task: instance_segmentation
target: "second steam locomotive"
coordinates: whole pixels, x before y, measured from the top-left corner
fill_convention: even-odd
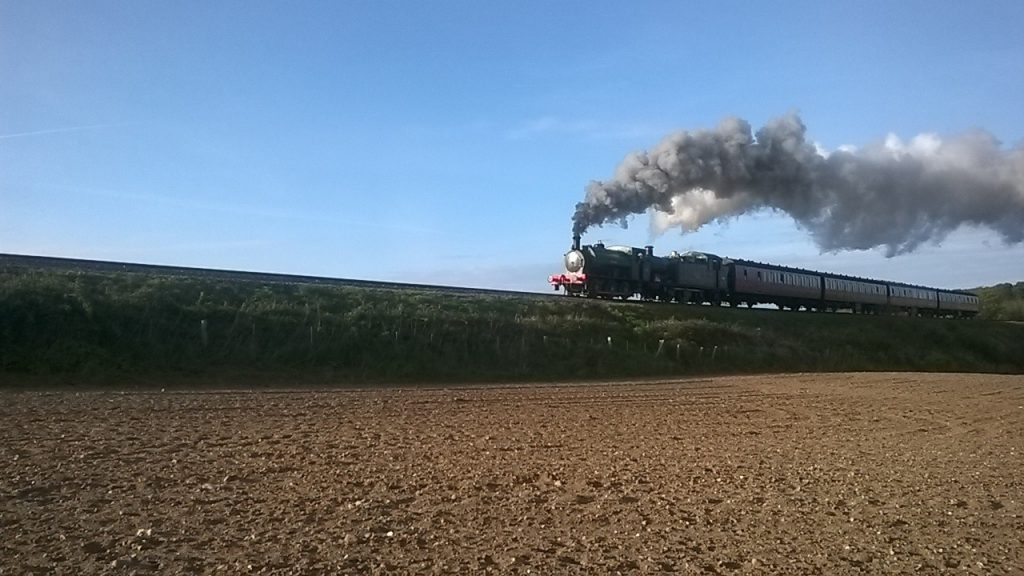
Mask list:
[[[969,292],[948,290],[785,267],[744,260],[724,258],[701,252],[672,253],[665,257],[655,256],[652,247],[605,246],[601,243],[581,246],[578,234],[571,249],[565,256],[565,272],[551,276],[549,280],[556,290],[563,289],[570,295],[603,298],[630,298],[636,296],[642,300],[755,306],[761,304],[773,304],[782,309],[824,311],[848,311],[873,314],[896,313],[918,316],[972,317],[979,312],[979,298]]]

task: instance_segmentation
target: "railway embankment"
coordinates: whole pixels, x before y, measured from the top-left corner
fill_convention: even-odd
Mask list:
[[[0,267],[0,383],[12,386],[42,383],[120,385],[191,383],[344,384],[566,380],[777,372],[838,371],[940,371],[1024,373],[1024,325],[1005,322],[717,308],[706,306],[598,302],[562,297],[522,297],[511,295],[258,282],[152,274]]]

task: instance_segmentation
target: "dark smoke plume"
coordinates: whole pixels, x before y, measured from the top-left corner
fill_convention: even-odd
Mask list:
[[[950,232],[965,224],[985,226],[997,231],[1008,244],[1024,241],[1024,147],[1005,150],[991,134],[983,131],[970,132],[944,141],[933,135],[921,135],[905,144],[894,136],[865,148],[824,153],[805,139],[806,128],[799,117],[793,114],[774,119],[753,135],[748,122],[731,117],[712,130],[671,134],[652,150],[627,156],[609,181],[589,183],[584,201],[576,205],[573,233],[582,233],[592,226],[613,222],[625,223],[628,216],[654,209],[653,226],[662,231],[673,226],[693,231],[707,223],[762,209],[780,210],[792,216],[824,251],[886,247],[888,257],[913,250],[925,241],[940,242]]]

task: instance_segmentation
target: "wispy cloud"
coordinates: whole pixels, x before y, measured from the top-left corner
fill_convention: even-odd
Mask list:
[[[43,243],[29,242],[23,245],[16,244],[4,247],[4,252],[18,254],[95,259],[127,260],[136,259],[153,263],[170,261],[179,256],[198,254],[206,256],[212,252],[228,252],[268,247],[276,244],[272,241],[251,239],[245,240],[224,240],[181,242],[159,242],[149,236],[114,245],[90,243],[83,243],[80,238],[66,243],[58,238],[52,238]]]
[[[650,137],[656,137],[664,134],[665,128],[642,123],[607,123],[590,120],[569,120],[553,116],[545,116],[525,121],[507,130],[504,135],[510,140],[522,140],[551,135],[567,136],[588,139],[626,139]]]
[[[4,140],[27,137],[55,134],[106,129],[129,125],[126,123],[108,123],[106,124],[99,124],[75,126],[45,129],[31,131],[12,133],[0,134],[0,140]]]
[[[50,188],[73,194],[81,194],[156,204],[194,211],[211,211],[241,216],[292,220],[324,223],[356,228],[384,230],[406,233],[442,234],[440,230],[426,227],[402,224],[396,224],[340,217],[326,212],[310,212],[249,205],[219,203],[155,194],[126,192],[75,186],[54,185]]]

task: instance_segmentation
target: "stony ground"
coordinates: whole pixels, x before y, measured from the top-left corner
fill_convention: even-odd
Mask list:
[[[862,574],[895,573],[1018,574],[1024,572],[1024,376],[845,374],[729,378],[653,383],[398,390],[118,393],[0,392],[0,573],[484,573],[709,573]]]

